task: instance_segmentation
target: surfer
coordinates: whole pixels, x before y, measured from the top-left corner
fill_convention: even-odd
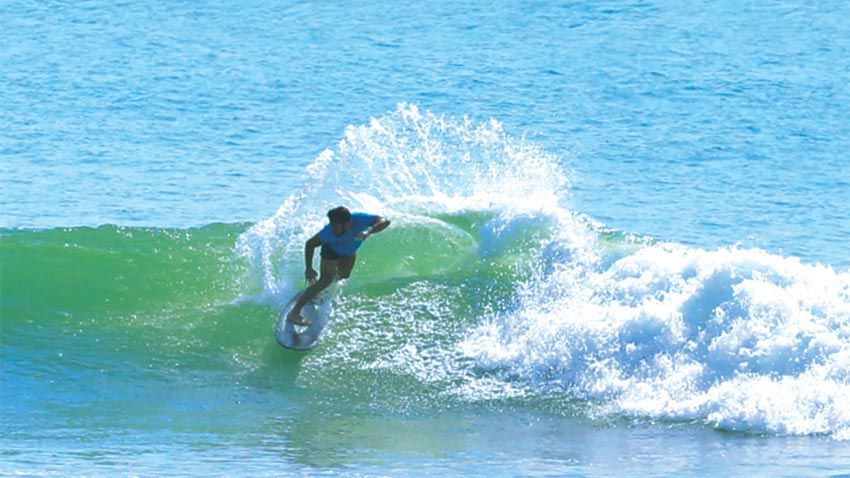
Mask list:
[[[310,325],[309,321],[300,315],[302,307],[331,284],[335,278],[348,279],[355,264],[356,252],[366,238],[385,229],[390,225],[390,221],[380,216],[357,212],[351,213],[347,208],[340,206],[327,212],[329,223],[305,243],[305,277],[310,286],[306,289],[287,316],[287,320],[299,325]],[[313,267],[314,250],[321,246],[320,275]]]

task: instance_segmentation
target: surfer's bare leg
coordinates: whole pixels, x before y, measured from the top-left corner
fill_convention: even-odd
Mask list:
[[[345,279],[349,278],[352,270],[354,266],[356,258],[356,254],[352,254],[351,256],[344,257],[338,260],[337,269],[337,279]]]
[[[330,260],[322,258],[320,266],[320,276],[318,280],[307,288],[296,303],[292,310],[287,315],[287,320],[299,325],[310,325],[310,322],[301,316],[301,309],[311,300],[330,285],[333,281],[338,269],[338,260]]]

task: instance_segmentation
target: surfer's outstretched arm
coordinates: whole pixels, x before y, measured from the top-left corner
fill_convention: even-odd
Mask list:
[[[356,240],[364,240],[373,234],[378,233],[389,227],[391,221],[383,217],[378,216],[369,228],[365,231],[357,235]]]

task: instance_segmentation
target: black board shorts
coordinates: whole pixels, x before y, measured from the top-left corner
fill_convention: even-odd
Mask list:
[[[328,245],[322,245],[320,253],[321,258],[329,260],[339,260],[350,256],[341,255],[335,251]]]

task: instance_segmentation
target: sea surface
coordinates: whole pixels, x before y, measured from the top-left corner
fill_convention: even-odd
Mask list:
[[[514,477],[850,477],[850,3],[843,1],[453,1],[392,2],[0,0],[0,476],[67,477],[165,476]],[[364,243],[353,276],[331,292],[331,322],[318,348],[306,353],[284,350],[272,334],[281,308],[303,285],[303,243],[324,224],[327,209],[340,205],[389,217],[393,226]]]

